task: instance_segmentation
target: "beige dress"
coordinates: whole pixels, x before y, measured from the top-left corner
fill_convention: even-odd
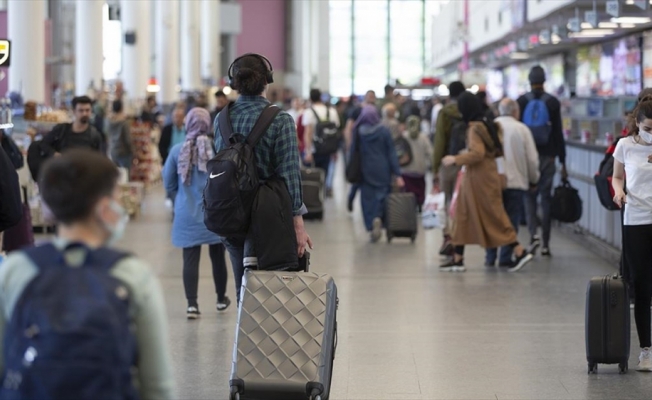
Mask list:
[[[504,209],[502,198],[502,191],[504,184],[504,177],[499,175],[495,158],[496,151],[488,131],[482,122],[470,122],[467,134],[468,152],[455,156],[456,165],[466,165],[466,172],[463,178],[458,196],[456,212],[452,234],[452,241],[454,245],[465,245],[478,244],[485,248],[495,248],[517,242],[517,237],[507,214]]]

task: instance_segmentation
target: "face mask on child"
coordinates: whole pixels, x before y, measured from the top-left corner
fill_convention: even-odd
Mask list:
[[[116,242],[122,238],[126,229],[127,224],[129,220],[129,217],[123,207],[114,200],[112,200],[109,206],[113,212],[118,215],[118,219],[116,223],[112,226],[103,221],[105,228],[110,232],[110,236],[106,243],[106,246],[112,246]]]

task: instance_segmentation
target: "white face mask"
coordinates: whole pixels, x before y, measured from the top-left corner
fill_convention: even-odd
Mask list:
[[[103,221],[105,228],[109,231],[111,235],[107,241],[105,245],[108,246],[112,246],[116,242],[122,238],[126,229],[127,224],[129,220],[129,217],[123,207],[114,200],[112,200],[109,206],[114,213],[118,214],[118,221],[112,226]]]
[[[648,132],[641,130],[639,130],[639,136],[644,142],[648,144],[652,144],[652,134]]]

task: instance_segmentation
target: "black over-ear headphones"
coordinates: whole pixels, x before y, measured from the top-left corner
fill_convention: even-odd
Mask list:
[[[267,84],[270,84],[274,82],[273,75],[273,68],[271,63],[265,56],[255,53],[248,53],[236,58],[229,67],[228,72],[229,85],[233,87],[233,70],[234,66],[237,62],[243,58],[248,57],[255,57],[260,60],[261,64],[265,67],[266,75],[265,74]]]

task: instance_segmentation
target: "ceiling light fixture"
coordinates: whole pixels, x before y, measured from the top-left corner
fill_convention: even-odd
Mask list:
[[[616,23],[610,22],[600,22],[599,24],[599,28],[604,29],[616,29],[620,26]]]
[[[528,53],[522,52],[515,52],[510,54],[510,58],[516,60],[522,60],[529,59],[530,57]]]
[[[626,23],[622,23],[621,25],[620,23],[620,28],[625,29],[629,29],[636,28],[636,25],[634,24]]]
[[[611,22],[615,23],[636,24],[644,24],[652,22],[652,19],[648,17],[619,17],[617,18],[613,18],[612,17]]]

